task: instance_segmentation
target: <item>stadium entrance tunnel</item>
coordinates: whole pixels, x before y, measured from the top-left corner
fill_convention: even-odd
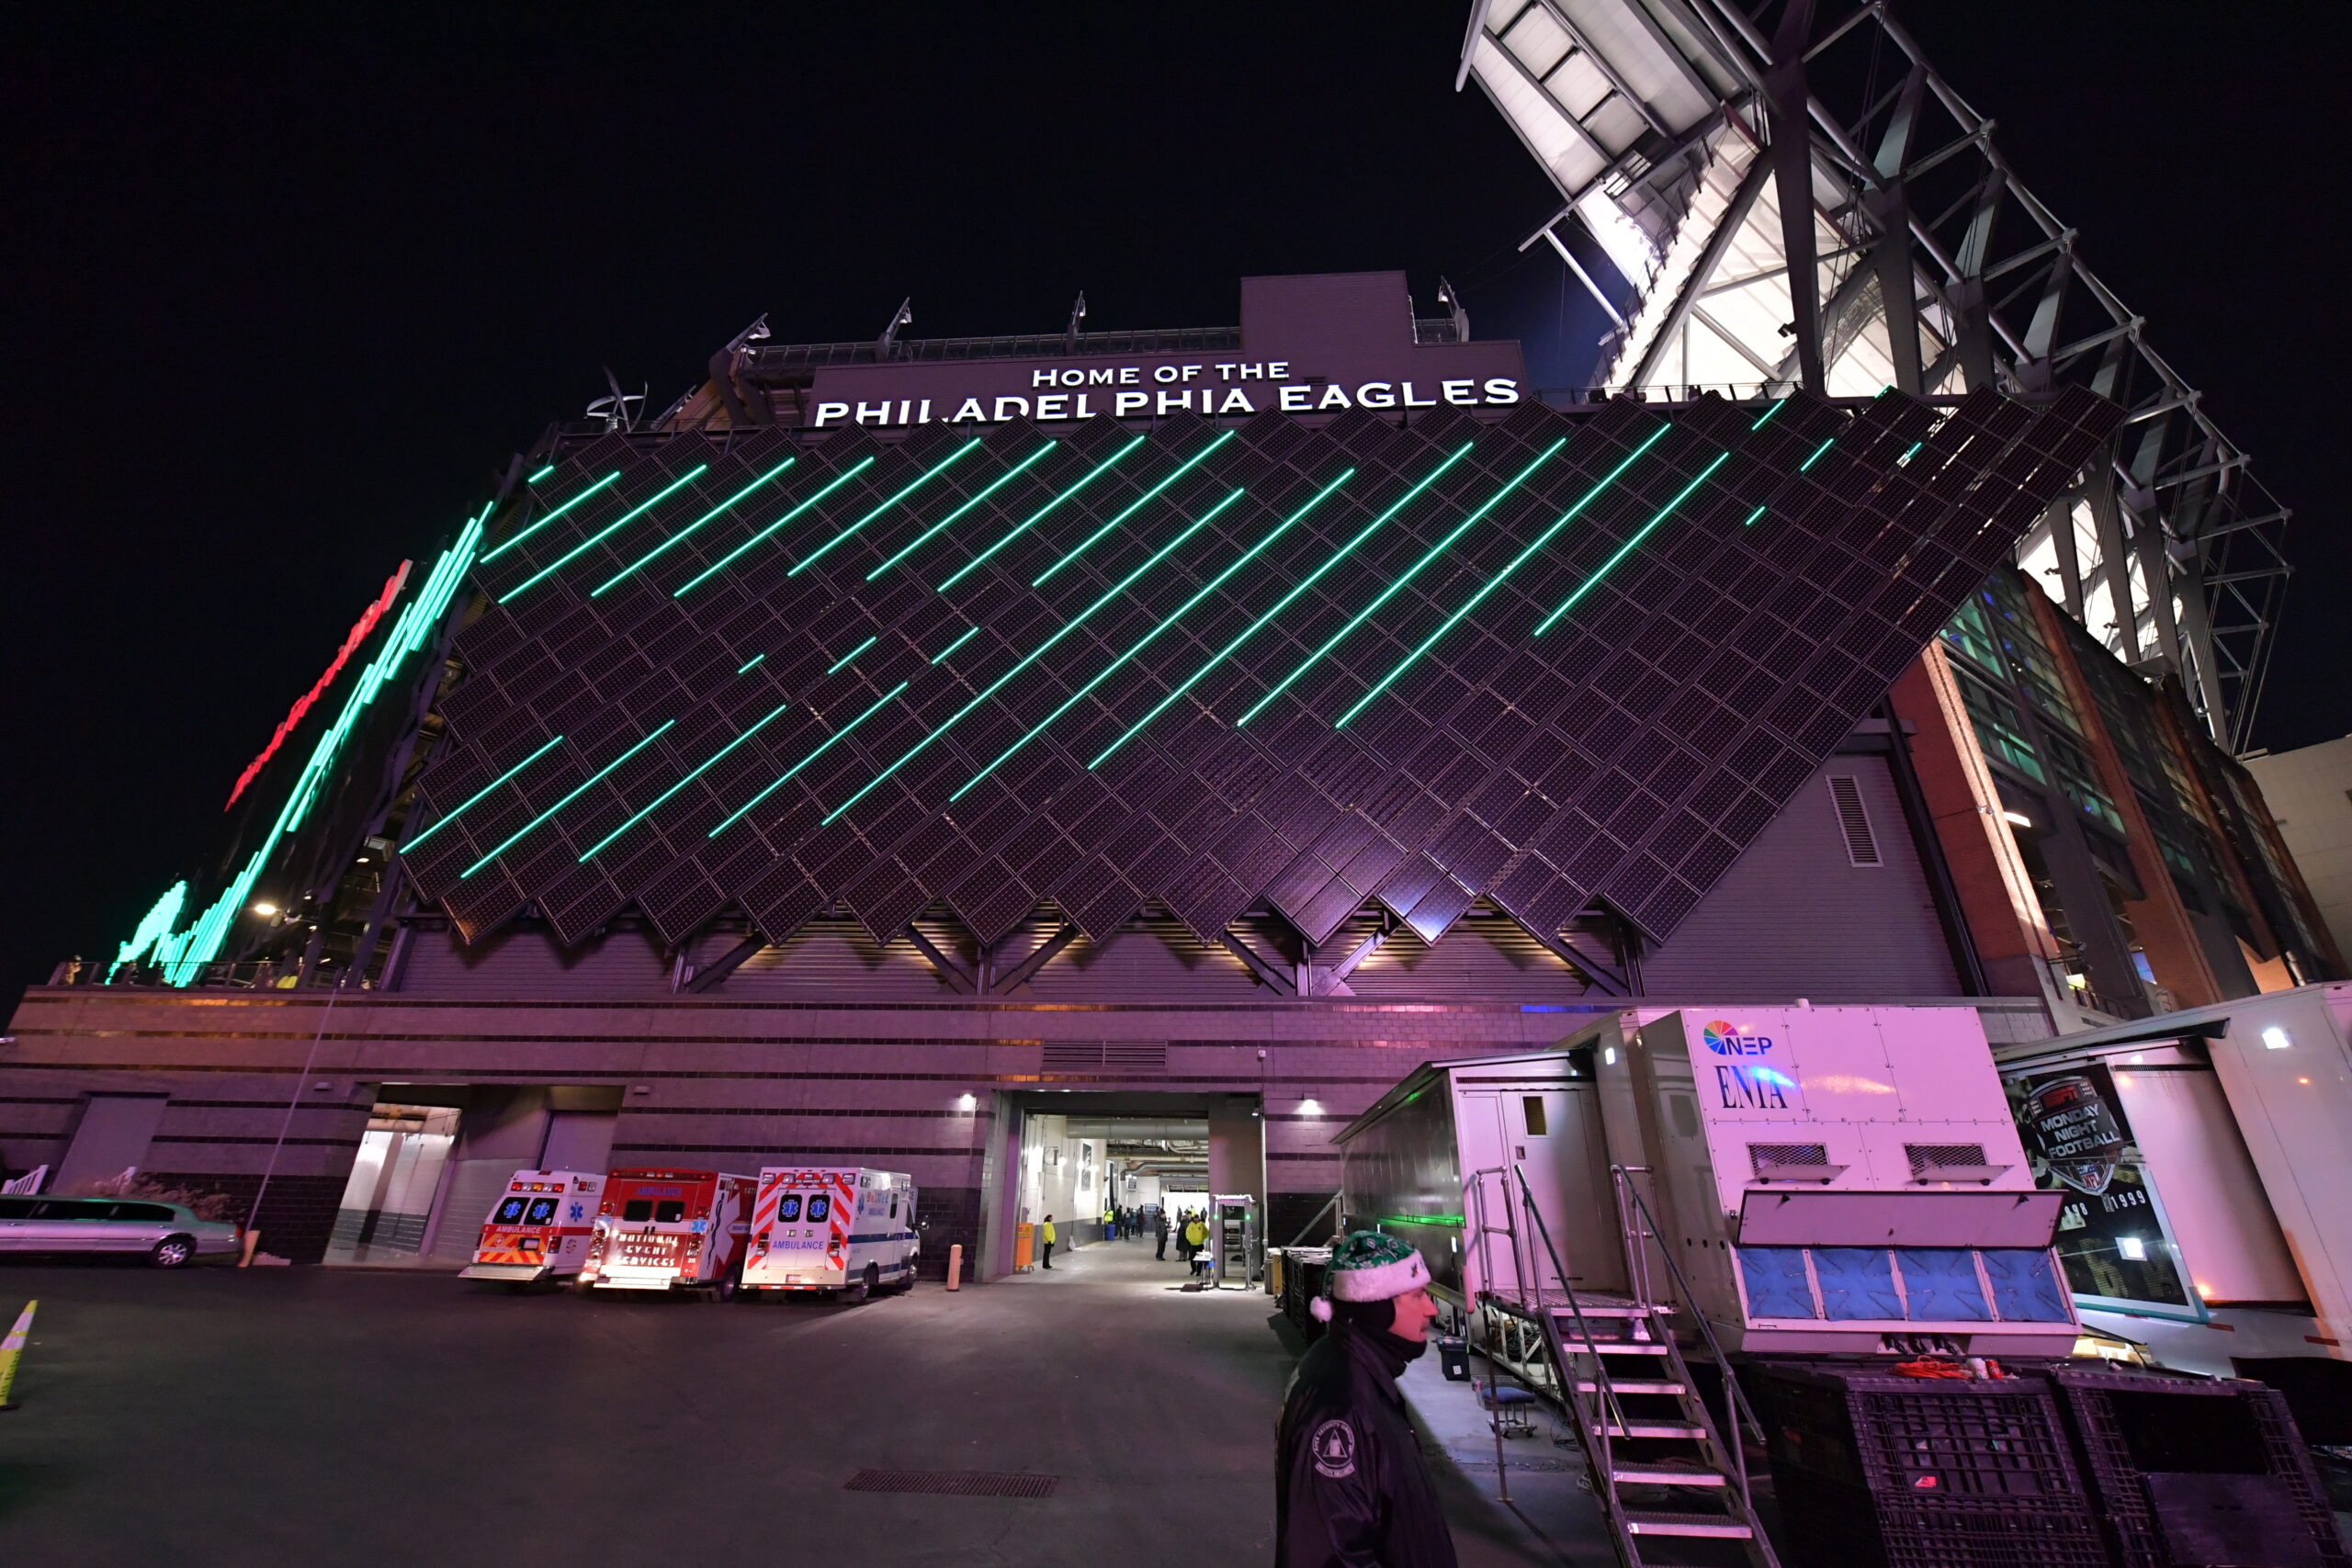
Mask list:
[[[988,1157],[981,1278],[1003,1278],[1043,1248],[1041,1234],[1032,1229],[1030,1249],[1022,1248],[1022,1229],[1054,1216],[1059,1257],[1105,1237],[1104,1211],[1205,1211],[1211,1196],[1250,1195],[1261,1217],[1267,1200],[1264,1108],[1260,1095],[1040,1090],[999,1093]]]

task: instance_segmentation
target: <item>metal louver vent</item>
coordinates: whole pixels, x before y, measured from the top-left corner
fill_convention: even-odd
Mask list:
[[[1091,1073],[1107,1070],[1123,1074],[1164,1074],[1167,1068],[1165,1043],[1047,1042],[1042,1046],[1042,1070],[1047,1073]]]
[[[1905,1150],[1914,1177],[1920,1177],[1932,1168],[1957,1167],[1975,1167],[1986,1164],[1984,1151],[1981,1145],[1970,1144],[1947,1145],[1905,1145]]]
[[[1750,1144],[1749,1148],[1753,1168],[1759,1174],[1767,1173],[1769,1168],[1798,1166],[1806,1167],[1822,1167],[1827,1164],[1826,1145],[1819,1144]]]
[[[1849,774],[1831,774],[1827,782],[1852,866],[1876,868],[1884,864],[1861,794],[1858,777]]]

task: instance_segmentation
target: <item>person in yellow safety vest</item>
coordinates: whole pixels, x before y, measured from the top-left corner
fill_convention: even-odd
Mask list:
[[[1106,1206],[1102,1217],[1107,1240],[1118,1240],[1118,1217],[1115,1209]]]
[[[1193,1272],[1196,1275],[1202,1272],[1207,1261],[1202,1255],[1208,1238],[1208,1228],[1197,1213],[1185,1226],[1183,1235]]]
[[[1044,1216],[1041,1228],[1043,1249],[1042,1268],[1049,1272],[1052,1269],[1051,1255],[1057,1237],[1052,1214],[1048,1213]]]

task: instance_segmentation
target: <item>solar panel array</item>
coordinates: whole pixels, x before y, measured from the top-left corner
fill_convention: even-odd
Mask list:
[[[443,705],[448,737],[426,773],[405,858],[417,886],[471,941],[531,905],[570,943],[633,906],[674,943],[733,906],[774,942],[836,903],[883,941],[942,901],[985,943],[1051,902],[1096,939],[1156,900],[1208,941],[1261,900],[1318,943],[1371,898],[1433,941],[1482,897],[1547,937],[1598,902],[1661,940],[1675,929],[2114,427],[2112,406],[2073,391],[2038,411],[1984,392],[1941,411],[1891,392],[1855,414],[1800,395],[1759,412],[1710,399],[1672,413],[1623,400],[1573,413],[1526,404],[1496,423],[1440,410],[1406,426],[1358,411],[1317,430],[1272,413],[1235,425],[926,427],[888,443],[865,433],[682,435],[649,454],[616,436],[574,449],[503,515],[477,576],[489,605],[458,639],[465,676]]]

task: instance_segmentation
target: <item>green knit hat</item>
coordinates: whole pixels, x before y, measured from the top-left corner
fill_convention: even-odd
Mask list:
[[[1329,1322],[1332,1314],[1331,1301],[1370,1302],[1392,1299],[1430,1284],[1432,1280],[1421,1255],[1405,1242],[1378,1231],[1358,1231],[1349,1235],[1334,1251],[1325,1280],[1325,1292],[1310,1304],[1310,1313],[1319,1320]]]

